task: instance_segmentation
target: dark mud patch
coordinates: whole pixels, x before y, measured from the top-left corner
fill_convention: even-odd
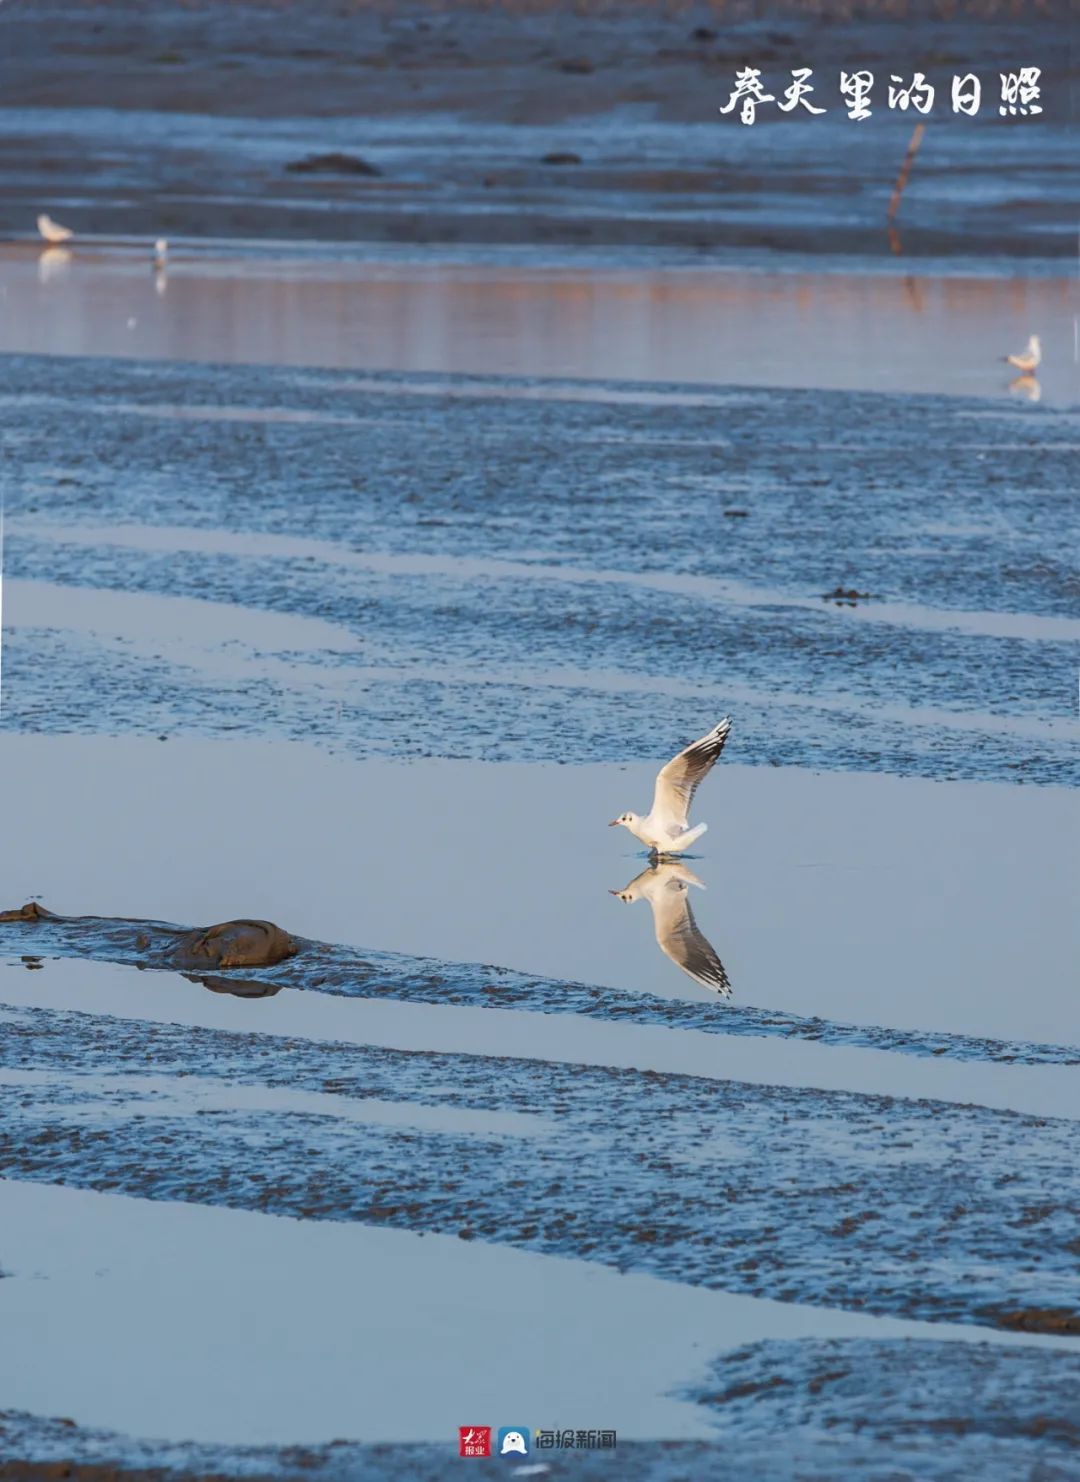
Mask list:
[[[947,1441],[948,1463],[960,1476],[966,1459],[969,1477],[979,1475],[978,1455],[994,1458],[998,1467],[1011,1460],[1019,1478],[1037,1458],[1045,1465],[1066,1467],[1080,1440],[1075,1397],[1080,1377],[1080,1356],[1054,1350],[1001,1348],[910,1339],[886,1342],[839,1340],[766,1341],[721,1356],[712,1366],[712,1380],[687,1394],[715,1411],[727,1434],[744,1435],[762,1431],[798,1437],[814,1430],[875,1444],[905,1478],[912,1461],[903,1455],[909,1446],[931,1453]],[[932,1475],[918,1466],[916,1476]]]
[[[130,1195],[446,1234],[575,1258],[714,1289],[883,1315],[988,1325],[1005,1314],[1035,1310],[1080,1314],[1080,1286],[1071,1240],[1077,1199],[1073,1123],[967,1106],[511,1059],[489,1055],[396,1051],[24,1008],[6,1016],[0,1044],[0,1174]],[[1037,1227],[1016,1224],[1015,1211],[1038,1202],[1045,1212]],[[394,1103],[391,1123],[350,1103]],[[500,1114],[461,1130],[460,1110]],[[432,1108],[446,1108],[446,1128],[432,1124]],[[506,1113],[527,1113],[528,1124],[509,1124]],[[326,1097],[297,1107],[298,1092]],[[411,1123],[409,1105],[425,1110]]]
[[[1007,1310],[988,1308],[981,1315],[988,1321],[1010,1330],[1036,1333],[1068,1335],[1080,1335],[1080,1311],[1068,1308],[1054,1308],[1046,1309],[1030,1308]],[[1074,1428],[1080,1440],[1080,1427]]]
[[[247,997],[269,996],[285,987],[351,997],[397,999],[410,1002],[572,1014],[613,1022],[655,1025],[730,1035],[772,1036],[898,1052],[916,1056],[1015,1064],[1080,1064],[1080,1051],[1073,1047],[852,1024],[723,1002],[700,1003],[594,985],[541,978],[489,964],[455,963],[383,952],[367,952],[293,936],[268,922],[236,921],[202,931],[159,922],[123,918],[60,916],[34,902],[0,913],[0,953],[38,967],[46,956],[83,958],[151,969],[181,969],[197,984]],[[243,982],[196,971],[211,967],[247,969]]]
[[[853,587],[846,588],[839,584],[829,592],[822,594],[822,600],[829,601],[837,605],[855,606],[857,602],[871,600],[872,594],[868,592],[862,592]]]
[[[316,174],[349,175],[368,177],[379,177],[383,173],[380,169],[361,157],[339,152],[309,155],[285,164],[286,171],[297,174]]]

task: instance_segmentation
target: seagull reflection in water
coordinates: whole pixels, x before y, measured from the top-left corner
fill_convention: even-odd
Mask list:
[[[1042,391],[1040,383],[1034,374],[1021,374],[1010,381],[1008,389],[1011,394],[1025,399],[1031,402],[1037,402],[1041,400]]]
[[[705,888],[703,881],[681,862],[669,860],[652,864],[635,877],[623,890],[609,892],[627,904],[645,898],[651,907],[656,940],[662,952],[694,981],[726,998],[731,998],[732,989],[725,969],[717,954],[696,923],[689,900],[689,887]]]
[[[37,268],[39,283],[46,284],[64,276],[67,272],[73,259],[73,254],[69,249],[59,246],[51,246],[43,249],[39,254]]]

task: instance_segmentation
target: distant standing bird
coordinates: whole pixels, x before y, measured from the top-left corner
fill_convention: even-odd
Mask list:
[[[652,910],[655,935],[661,951],[693,980],[725,997],[731,997],[731,986],[722,962],[697,925],[689,901],[689,886],[704,888],[704,883],[678,860],[649,865],[622,890],[609,892],[626,903],[646,898]]]
[[[1025,349],[1021,354],[1012,354],[1002,358],[1007,362],[1025,374],[1032,374],[1041,363],[1041,343],[1038,335],[1032,334]]]
[[[154,267],[157,269],[164,269],[167,263],[168,245],[167,239],[162,238],[158,238],[154,245]]]
[[[72,230],[54,221],[46,214],[42,213],[38,215],[36,224],[41,237],[50,244],[60,244],[71,240],[74,234]]]
[[[656,855],[663,856],[682,852],[706,831],[707,825],[703,823],[690,829],[688,815],[696,789],[719,757],[731,728],[731,718],[725,717],[713,730],[688,746],[662,768],[657,777],[652,809],[644,818],[629,811],[612,820],[610,826],[623,825]]]

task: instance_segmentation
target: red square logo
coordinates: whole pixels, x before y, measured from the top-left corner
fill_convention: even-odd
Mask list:
[[[459,1456],[464,1457],[491,1457],[491,1426],[461,1426],[459,1430]]]

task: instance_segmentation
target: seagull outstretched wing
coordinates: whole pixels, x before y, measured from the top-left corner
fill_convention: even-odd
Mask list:
[[[664,954],[692,979],[726,997],[731,997],[732,989],[722,962],[697,925],[689,900],[689,884],[703,885],[684,867],[668,865],[660,869],[682,871],[688,879],[677,873],[667,875],[650,896],[657,942]]]
[[[651,817],[659,823],[668,826],[673,833],[681,833],[687,829],[689,811],[696,789],[718,759],[731,729],[731,719],[726,717],[705,736],[689,745],[662,768],[657,778]]]
[[[661,951],[681,970],[698,983],[717,992],[721,997],[730,997],[732,993],[730,982],[721,960],[696,923],[689,901],[690,885],[704,888],[703,882],[681,862],[671,861],[645,869],[620,892],[612,892],[627,902],[645,898],[652,909],[655,936]]]

